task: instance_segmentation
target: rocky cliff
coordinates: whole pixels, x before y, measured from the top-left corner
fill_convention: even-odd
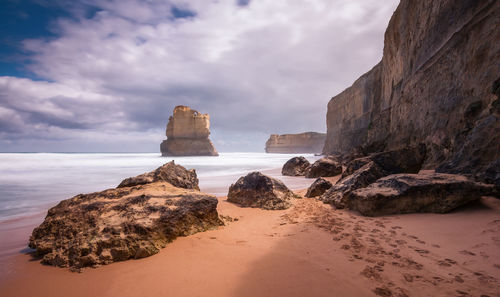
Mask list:
[[[295,134],[286,134],[282,135],[272,134],[266,143],[265,151],[268,153],[320,153],[324,145],[326,137],[326,134],[322,133],[310,132]]]
[[[356,150],[367,153],[399,148],[424,142],[427,152],[426,168],[436,168],[440,171],[474,174],[481,179],[491,182],[498,181],[500,160],[500,106],[499,102],[500,52],[500,2],[492,0],[462,0],[416,1],[402,0],[392,17],[386,30],[383,57],[381,62],[361,77],[349,88],[331,99],[328,105],[327,120],[327,137],[323,153],[344,153]]]
[[[167,125],[166,132],[167,140],[162,141],[160,148],[163,156],[187,156],[198,155],[217,156],[218,154],[209,138],[210,128],[209,114],[201,114],[197,111],[185,106],[176,106],[173,112],[173,116],[170,117]]]

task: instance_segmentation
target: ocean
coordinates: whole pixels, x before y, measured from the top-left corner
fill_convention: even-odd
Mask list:
[[[281,176],[278,169],[289,159],[297,154],[236,153],[220,153],[220,157],[162,157],[157,153],[0,153],[0,222],[44,212],[61,200],[69,198],[81,193],[89,193],[115,187],[125,178],[138,175],[155,169],[163,164],[172,160],[188,169],[196,169],[202,192],[220,196],[226,195],[230,184],[235,182],[237,178],[253,171],[263,171],[271,176],[279,178],[293,189],[309,187],[312,180],[302,178]],[[313,161],[320,158],[311,154],[301,154],[309,160]]]

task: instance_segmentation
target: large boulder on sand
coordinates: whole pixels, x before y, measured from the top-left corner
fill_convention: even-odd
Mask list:
[[[117,188],[89,194],[81,194],[63,201],[50,209],[43,223],[34,229],[29,241],[29,246],[35,250],[35,256],[41,257],[44,264],[70,268],[76,270],[89,266],[96,266],[129,259],[146,257],[155,254],[169,242],[180,236],[184,236],[215,228],[223,224],[217,214],[217,198],[195,190],[176,187],[164,181]]]
[[[493,186],[475,182],[463,176],[459,175],[435,173],[429,173],[425,174],[400,174],[390,175],[380,179],[368,186],[354,191],[349,194],[350,208],[359,211],[362,215],[371,216],[420,212],[445,213],[458,207],[478,199],[483,195],[487,195],[491,194],[493,190]]]
[[[323,178],[317,178],[311,185],[308,189],[306,194],[305,197],[309,197],[309,198],[313,197],[320,196],[326,192],[326,191],[332,187],[332,183],[329,181]]]
[[[349,207],[348,194],[354,190],[365,187],[379,179],[390,174],[405,173],[418,173],[425,159],[425,146],[417,146],[374,154],[366,157],[355,159],[348,163],[344,171],[349,174],[341,179],[319,198],[324,202],[331,204],[338,208],[342,208]]]
[[[288,209],[291,205],[290,200],[297,196],[291,191],[280,181],[265,175],[259,172],[252,172],[245,176],[238,179],[236,183],[231,185],[229,189],[227,201],[237,204],[244,207],[249,207],[260,208],[270,210]]]
[[[308,167],[305,173],[305,177],[308,178],[326,177],[330,177],[338,175],[342,173],[342,165],[337,159],[333,157],[328,156],[322,158],[318,160]]]
[[[198,181],[195,169],[188,170],[181,165],[177,165],[172,161],[167,163],[153,171],[133,177],[127,178],[122,181],[118,186],[118,188],[127,187],[151,183],[159,181],[164,181],[169,183],[176,187],[188,189],[194,189],[199,190]]]
[[[304,157],[300,156],[301,157],[295,157],[289,160],[283,165],[281,173],[285,176],[304,176],[306,171],[306,170],[310,165],[309,161]]]

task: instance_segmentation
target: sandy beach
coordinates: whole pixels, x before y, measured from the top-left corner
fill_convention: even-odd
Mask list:
[[[486,196],[479,202],[448,214],[415,214],[370,218],[345,210],[335,210],[329,206],[310,198],[297,199],[289,210],[272,211],[239,207],[226,201],[224,197],[219,197],[218,214],[234,218],[217,230],[209,231],[177,239],[158,254],[144,259],[121,262],[77,273],[64,269],[42,265],[27,254],[21,254],[8,258],[4,264],[0,289],[1,296],[222,296],[500,296],[500,200]],[[295,191],[303,195],[305,190]]]

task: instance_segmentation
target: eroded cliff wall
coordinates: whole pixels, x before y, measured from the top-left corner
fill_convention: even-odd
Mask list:
[[[484,171],[500,159],[500,118],[497,98],[492,87],[500,77],[500,1],[488,0],[460,0],[416,1],[402,0],[391,19],[385,34],[384,51],[382,61],[342,93],[332,98],[328,105],[327,120],[327,137],[323,153],[361,150],[367,153],[425,143],[427,148],[426,167],[451,172],[476,173]]]
[[[326,135],[325,133],[309,132],[304,133],[294,134],[286,134],[280,135],[274,134],[270,136],[266,143],[265,151],[268,153],[321,153],[323,147],[325,143]]]

